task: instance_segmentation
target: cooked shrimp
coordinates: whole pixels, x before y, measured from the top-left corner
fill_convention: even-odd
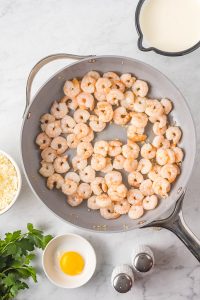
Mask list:
[[[82,199],[87,199],[91,196],[92,192],[90,185],[87,183],[82,183],[78,186],[77,193],[78,195],[82,197],[84,198]]]
[[[179,175],[181,171],[180,172],[180,167],[178,165],[174,164],[174,166],[177,170],[177,175]]]
[[[139,189],[135,189],[131,188],[128,192],[127,197],[128,202],[132,205],[142,205],[142,201],[144,197],[144,196],[140,190]]]
[[[106,183],[108,186],[109,188],[112,185],[118,185],[122,183],[122,176],[120,172],[116,171],[110,171],[112,172],[108,172],[105,176],[105,179]]]
[[[97,210],[101,208],[97,205],[96,200],[96,196],[94,195],[90,197],[87,201],[87,205],[89,209],[96,210]]]
[[[166,130],[167,130],[167,126],[165,126],[161,128],[160,129],[160,125],[159,122],[155,122],[153,126],[153,131],[155,135],[160,135],[158,136],[165,134]]]
[[[148,99],[146,102],[146,106],[145,113],[150,117],[157,117],[161,115],[163,115],[164,111],[162,104],[156,99]]]
[[[150,179],[147,179],[142,182],[141,183],[139,188],[140,190],[144,196],[150,196],[154,194],[154,191],[152,187],[153,183]]]
[[[172,141],[174,145],[177,145],[181,138],[182,134],[182,133],[179,127],[173,126],[169,127],[166,131],[166,138],[170,141]]]
[[[161,103],[164,109],[165,114],[169,114],[172,109],[172,102],[170,100],[166,99],[161,99]]]
[[[76,123],[72,117],[68,115],[67,115],[62,119],[61,120],[61,128],[63,133],[73,133],[73,130],[76,124]]]
[[[112,85],[112,89],[116,89],[122,92],[123,94],[125,90],[125,86],[124,83],[123,83],[119,80],[113,80]]]
[[[110,141],[109,144],[108,151],[108,155],[114,157],[118,155],[122,152],[122,147],[121,149],[122,144],[123,143],[118,140],[112,140],[114,141]]]
[[[143,176],[140,172],[136,171],[133,172],[132,171],[129,175],[128,173],[128,182],[131,186],[136,187],[136,188],[140,186],[140,185],[143,180]]]
[[[119,215],[127,214],[129,212],[130,206],[129,202],[126,200],[122,200],[124,201],[121,201],[118,203],[114,205],[114,210],[115,212],[121,214]]]
[[[120,214],[114,211],[114,205],[109,206],[111,207],[105,208],[100,208],[100,213],[103,218],[108,220],[111,219],[115,219],[121,216],[120,215]]]
[[[84,142],[91,142],[94,138],[94,133],[92,129],[90,128],[89,127],[89,131],[87,135],[87,136],[81,138],[81,141]]]
[[[120,80],[119,76],[114,72],[109,72],[111,71],[107,72],[103,74],[103,78],[107,78],[111,81],[116,80]]]
[[[48,147],[49,147],[51,142],[51,138],[48,137],[46,133],[42,132],[43,133],[38,133],[40,134],[36,137],[36,141],[35,141],[37,145],[38,145],[41,150],[43,150]]]
[[[121,183],[122,184],[113,184],[109,186],[108,190],[108,194],[112,201],[120,201],[125,198],[126,198],[127,193],[127,189],[125,185]]]
[[[122,146],[122,153],[125,158],[129,158],[129,157],[134,159],[138,158],[140,150],[140,147],[135,143],[129,140],[128,139],[128,143]]]
[[[118,125],[124,125],[128,123],[130,119],[130,114],[127,112],[125,107],[119,106],[121,107],[119,107],[114,110],[113,117],[114,123]]]
[[[169,181],[162,177],[157,177],[153,183],[153,189],[154,193],[162,197],[167,197],[168,195],[169,190],[170,192],[170,185]]]
[[[65,103],[68,107],[68,108],[72,110],[76,110],[78,106],[77,100],[76,97],[69,98],[67,96],[63,97],[60,101],[61,103]]]
[[[153,159],[156,155],[156,150],[153,145],[149,143],[145,143],[141,148],[141,151],[140,152],[142,157],[148,159]]]
[[[127,110],[134,111],[134,105],[135,97],[132,91],[128,91],[124,93],[124,98],[121,102],[121,106],[125,107]]]
[[[105,208],[110,206],[111,204],[112,206],[112,202],[110,198],[107,194],[102,194],[97,196],[96,197],[96,204],[101,208]]]
[[[63,91],[64,89],[64,94],[70,98],[72,98],[76,96],[80,93],[80,88],[79,81],[75,78],[71,81],[67,80],[64,85]]]
[[[59,137],[54,138],[51,143],[51,148],[55,150],[57,151],[55,152],[59,155],[62,154],[66,151],[68,147],[67,140],[63,137],[59,136]]]
[[[100,102],[98,102],[95,110],[96,115],[98,116],[100,121],[105,122],[110,122],[112,120],[113,116],[113,110],[111,104],[104,101]]]
[[[66,156],[60,156],[62,157],[57,157],[55,160],[53,166],[54,164],[54,168],[57,173],[61,173],[62,174],[67,172],[70,168],[69,164],[67,160],[68,157]]]
[[[102,101],[106,101],[106,93],[102,93],[95,91],[94,94],[94,96],[96,100],[101,102]]]
[[[122,74],[120,77],[121,82],[122,81],[126,88],[131,88],[135,81],[136,81],[135,77],[132,77],[132,75],[128,73],[124,73],[126,74]]]
[[[141,113],[145,112],[146,106],[146,98],[138,97],[135,99],[134,105],[134,109],[136,112],[140,112]]]
[[[149,173],[152,167],[152,164],[150,160],[149,159],[141,158],[143,159],[139,159],[141,160],[139,161],[137,170],[141,172],[142,174],[146,174]]]
[[[88,76],[89,76],[95,79],[96,80],[98,80],[100,78],[100,74],[96,71],[92,71],[94,70],[90,71],[85,75]]]
[[[106,123],[102,121],[101,121],[99,117],[94,115],[91,115],[90,118],[89,125],[93,131],[98,132],[100,132],[104,130],[106,126]]]
[[[73,117],[75,122],[78,123],[85,123],[89,120],[90,116],[90,113],[86,110],[81,109],[77,109],[74,113]]]
[[[87,142],[80,142],[77,147],[77,155],[83,157],[81,158],[86,159],[90,157],[93,153],[93,147],[91,143]]]
[[[52,163],[49,163],[45,161],[42,161],[41,164],[41,168],[39,169],[39,173],[44,177],[49,177],[54,174],[54,168]]]
[[[108,142],[106,141],[101,140],[96,142],[95,141],[94,148],[94,153],[99,154],[105,157],[106,157],[108,152],[109,146]]]
[[[70,179],[76,182],[77,183],[81,182],[80,181],[80,177],[77,173],[73,172],[67,172],[65,176],[65,179]]]
[[[168,180],[170,184],[171,183],[174,182],[178,174],[177,168],[172,164],[167,164],[163,166],[160,171],[160,175],[164,178]]]
[[[172,149],[175,155],[175,162],[177,163],[182,162],[184,155],[183,150],[181,148],[177,147],[173,147]]]
[[[130,209],[129,210],[128,214],[129,218],[135,220],[135,219],[139,219],[144,214],[144,210],[142,205],[132,205]]]
[[[113,170],[113,166],[111,160],[110,156],[109,158],[108,156],[106,159],[106,164],[105,168],[102,169],[101,172],[106,173],[111,172]]]
[[[83,197],[81,197],[78,193],[74,193],[76,194],[70,195],[67,197],[67,202],[70,206],[75,207],[76,207],[82,203],[83,201]]]
[[[146,126],[148,122],[148,118],[146,114],[145,113],[135,112],[131,112],[130,114],[132,118],[131,119],[131,124],[138,128],[139,126],[139,128],[143,127],[142,128],[146,127]]]
[[[53,106],[52,104],[51,111],[50,109],[52,115],[57,119],[62,119],[68,112],[68,108],[66,104],[64,103],[59,103],[56,101],[54,101]]]
[[[94,179],[95,180],[91,182],[91,188],[93,192],[95,195],[99,195],[103,193],[107,192],[107,186],[104,178],[102,177],[97,177]]]
[[[91,165],[87,166],[83,169],[79,171],[79,174],[82,181],[86,183],[92,183],[90,182],[94,181],[95,177],[95,172],[91,166],[89,166]]]
[[[116,89],[111,89],[109,93],[107,94],[106,98],[109,104],[110,103],[112,105],[118,105],[120,100],[121,102],[124,98],[124,95],[120,90]]]
[[[140,80],[136,80],[133,85],[132,88],[133,91],[135,95],[141,97],[145,97],[147,95],[149,88],[148,89],[148,84],[144,81]]]
[[[86,75],[82,78],[81,83],[81,88],[84,92],[89,93],[94,93],[95,89],[95,85],[96,81],[93,77]]]
[[[79,140],[86,136],[87,136],[87,135],[89,132],[89,128],[87,124],[83,123],[79,123],[75,125],[74,129],[74,133]]]
[[[152,145],[157,148],[161,148],[161,147],[165,149],[169,148],[170,146],[170,142],[166,139],[165,139],[163,135],[159,135],[155,136],[153,140]]]
[[[93,110],[94,108],[94,99],[93,95],[85,92],[80,93],[77,97],[77,102],[79,107],[84,110],[87,109]]]
[[[104,167],[105,169],[106,163],[106,158],[100,154],[93,154],[92,158],[91,159],[91,166],[95,171],[99,171],[103,169]]]
[[[46,133],[49,137],[54,138],[60,135],[62,131],[61,126],[61,125],[60,121],[54,121],[54,122],[47,124],[45,130]]]
[[[136,127],[133,125],[129,125],[127,129],[127,135],[128,139],[129,139],[133,142],[140,142],[145,141],[147,137],[145,133],[144,135],[144,128],[142,127]]]
[[[87,159],[83,159],[82,157],[78,156],[74,156],[72,159],[72,164],[73,168],[75,171],[84,169],[87,165]]]
[[[124,162],[123,167],[125,171],[130,173],[136,170],[138,166],[138,161],[131,157],[127,158],[126,158]]]
[[[147,174],[149,179],[152,179],[150,180],[155,181],[155,180],[159,175],[160,177],[160,174],[161,166],[157,165],[154,165],[148,174]]]
[[[175,155],[173,151],[174,150],[168,149],[159,148],[156,153],[156,160],[158,164],[162,166],[168,163],[174,163],[175,161]]]
[[[167,124],[167,116],[165,115],[158,115],[160,116],[153,117],[149,117],[150,122],[155,123],[155,122],[159,123],[158,126],[160,128],[162,128],[166,126]]]
[[[52,163],[56,157],[56,151],[50,147],[45,148],[41,153],[41,156],[43,160],[47,162]]]
[[[79,140],[75,134],[73,132],[72,134],[68,134],[66,140],[67,138],[67,143],[68,147],[72,149],[77,148],[78,144],[79,144]]]
[[[70,179],[66,178],[64,181],[64,183],[63,183],[61,188],[63,193],[66,195],[73,195],[77,190],[78,184],[74,181]]]
[[[142,204],[144,209],[147,210],[151,210],[155,209],[158,203],[158,199],[156,195],[153,195],[145,197]]]
[[[99,78],[96,82],[96,88],[97,92],[104,94],[104,93],[107,94],[110,90],[110,86],[111,88],[112,82],[107,78]]]
[[[47,182],[47,186],[51,191],[54,188],[59,189],[61,188],[64,182],[64,180],[62,176],[59,174],[56,173],[52,174],[52,175],[48,177]]]
[[[55,121],[55,117],[48,113],[43,115],[42,115],[40,119],[41,125],[42,132],[43,131],[45,131],[46,127],[49,123],[51,123]]]
[[[115,156],[113,162],[113,168],[117,170],[120,170],[124,168],[124,165],[125,159],[123,155],[119,154],[120,155]]]

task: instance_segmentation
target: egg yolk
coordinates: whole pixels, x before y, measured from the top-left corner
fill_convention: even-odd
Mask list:
[[[74,276],[79,274],[83,271],[84,265],[84,260],[82,256],[79,253],[71,251],[70,252],[66,252],[61,256],[60,261],[60,267],[63,272],[68,275]]]

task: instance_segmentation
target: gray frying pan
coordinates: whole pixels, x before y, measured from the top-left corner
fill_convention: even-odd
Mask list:
[[[191,174],[194,162],[196,149],[196,142],[194,124],[190,112],[183,96],[170,80],[157,70],[150,66],[142,62],[130,58],[118,56],[90,56],[86,57],[64,54],[55,54],[47,57],[38,62],[31,72],[29,76],[27,84],[26,107],[23,119],[21,138],[21,148],[24,171],[28,181],[32,189],[38,198],[42,200],[45,205],[58,216],[64,220],[76,226],[95,231],[112,232],[119,232],[144,227],[154,226],[167,228],[176,234],[185,244],[197,259],[200,261],[200,242],[189,229],[186,225],[183,219],[181,208],[187,183]],[[138,78],[146,80],[151,86],[150,96],[158,98],[165,97],[173,100],[174,108],[171,114],[173,119],[182,129],[184,134],[180,146],[185,150],[185,158],[182,166],[182,170],[167,199],[163,199],[155,210],[147,212],[140,220],[132,220],[125,216],[115,220],[104,220],[97,211],[88,211],[86,203],[76,208],[70,207],[66,202],[65,196],[58,190],[51,191],[46,188],[45,179],[40,176],[38,172],[40,164],[40,154],[35,144],[35,138],[40,130],[39,125],[40,116],[48,111],[53,101],[58,100],[63,96],[63,86],[65,81],[74,77],[81,77],[90,70],[96,70],[102,73],[110,70],[120,73],[130,72],[136,75]],[[30,104],[31,85],[35,76],[42,66],[52,61],[59,59],[70,59],[80,60],[66,67],[51,77],[42,87],[37,93]],[[125,141],[125,135],[123,130],[112,125],[102,133],[98,135],[97,139],[108,139],[119,138]],[[175,205],[174,211],[169,218],[162,220],[157,219]]]

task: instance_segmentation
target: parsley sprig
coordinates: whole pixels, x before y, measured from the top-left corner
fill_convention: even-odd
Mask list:
[[[36,274],[36,270],[30,265],[31,261],[34,259],[35,255],[33,252],[36,248],[44,249],[45,247],[52,238],[51,234],[45,236],[41,230],[35,229],[33,225],[29,223],[27,226],[28,231],[26,233],[22,233],[21,230],[16,231],[12,233],[6,233],[4,239],[0,239],[0,300],[6,300],[13,299],[17,295],[20,290],[23,290],[28,288],[26,281],[28,278],[32,278],[34,282],[37,282]]]

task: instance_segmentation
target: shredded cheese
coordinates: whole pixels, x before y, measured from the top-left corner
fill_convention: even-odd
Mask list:
[[[13,200],[16,194],[18,186],[18,179],[16,170],[11,161],[4,155],[0,153],[0,211],[6,208]]]

